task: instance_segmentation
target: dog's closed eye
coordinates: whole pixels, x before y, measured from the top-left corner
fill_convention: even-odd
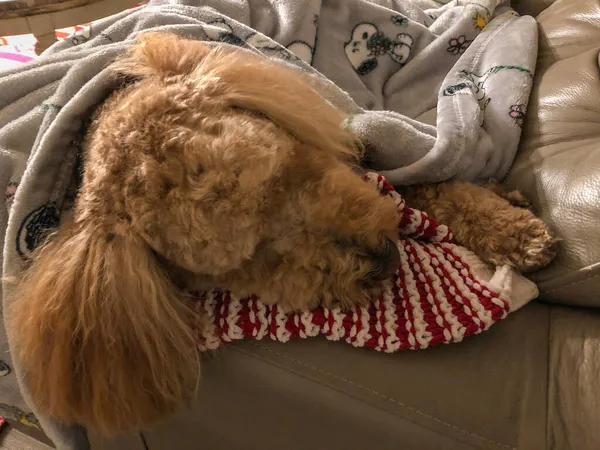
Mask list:
[[[365,261],[369,265],[370,269],[362,281],[366,285],[383,281],[393,277],[401,263],[400,253],[396,244],[392,239],[385,238],[377,248],[373,249],[358,249],[357,244],[350,244],[359,256],[361,260]],[[348,248],[348,244],[339,243],[340,248]]]
[[[373,264],[373,269],[369,275],[369,281],[382,281],[391,278],[397,271],[400,265],[400,254],[396,243],[390,239],[386,239],[382,247],[374,252],[369,252],[368,256],[371,260]]]

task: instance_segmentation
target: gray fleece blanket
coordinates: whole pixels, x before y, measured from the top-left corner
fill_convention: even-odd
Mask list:
[[[394,184],[442,181],[453,177],[474,180],[492,177],[501,178],[507,173],[516,152],[531,85],[537,50],[537,27],[532,17],[519,17],[505,0],[447,1],[419,0],[306,0],[301,2],[276,0],[151,0],[147,6],[110,17],[53,46],[36,61],[0,74],[0,186],[5,190],[6,208],[0,208],[3,276],[18,277],[30,252],[38,245],[47,231],[59,225],[61,214],[71,206],[77,180],[77,157],[82,135],[91,111],[114,87],[105,67],[130,46],[138,33],[152,29],[166,30],[204,41],[261,53],[308,75],[314,88],[329,101],[349,114],[348,124],[365,143],[369,164]],[[50,418],[35,414],[27,402],[27,391],[19,375],[18,361],[11,360],[8,341],[1,323],[0,414],[37,425],[36,415],[59,449],[88,449],[84,429],[59,425]],[[10,307],[11,285],[3,284],[3,309]]]

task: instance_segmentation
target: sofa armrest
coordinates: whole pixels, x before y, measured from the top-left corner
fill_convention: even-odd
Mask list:
[[[529,15],[534,17],[538,15],[543,11],[552,5],[556,0],[511,0],[511,7],[521,15]]]

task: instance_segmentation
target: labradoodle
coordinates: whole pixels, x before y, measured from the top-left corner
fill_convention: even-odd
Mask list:
[[[159,420],[192,396],[201,373],[194,331],[196,317],[188,311],[185,291],[222,287],[242,295],[249,292],[292,309],[308,309],[320,302],[348,307],[366,302],[398,267],[396,206],[361,179],[357,141],[340,125],[346,118],[311,89],[298,74],[265,59],[164,34],[150,33],[143,36],[130,54],[115,63],[114,71],[133,81],[102,103],[88,132],[84,151],[84,176],[72,222],[62,227],[38,252],[20,287],[21,298],[13,317],[13,332],[32,398],[39,410],[65,423],[75,422],[108,433],[132,430]],[[423,210],[452,228],[458,241],[492,264],[510,264],[523,271],[538,268],[551,261],[553,238],[543,222],[522,206],[523,197],[498,185],[478,186],[453,180],[444,184],[404,188],[407,203]]]

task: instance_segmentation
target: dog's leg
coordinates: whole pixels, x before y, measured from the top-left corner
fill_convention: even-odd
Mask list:
[[[451,228],[457,241],[474,252],[485,261],[495,264],[508,264],[521,271],[531,271],[547,265],[553,258],[555,254],[553,247],[556,241],[546,225],[529,210],[514,206],[511,201],[519,200],[519,195],[514,195],[514,191],[509,192],[510,196],[498,195],[498,186],[493,189],[461,181],[450,181],[438,184],[414,186],[399,189],[408,206],[425,211],[433,218]]]

